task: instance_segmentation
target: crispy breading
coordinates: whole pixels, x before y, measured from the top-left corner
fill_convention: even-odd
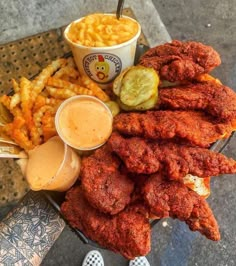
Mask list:
[[[144,139],[136,137],[129,138],[125,138],[114,132],[108,141],[112,149],[122,160],[125,164],[128,170],[131,172],[142,174],[151,174],[160,171],[166,174],[169,179],[182,180],[188,173],[200,177],[217,176],[221,174],[231,174],[236,173],[236,161],[221,154],[210,150],[198,147],[193,147],[168,141],[162,142],[144,140]],[[153,168],[153,164],[160,167]]]
[[[123,211],[116,215],[112,216],[107,215],[92,207],[85,198],[83,190],[79,187],[74,187],[66,193],[66,201],[62,204],[61,209],[63,215],[74,229],[75,228],[80,230],[89,238],[95,241],[103,247],[107,248],[115,252],[118,252],[128,259],[132,259],[138,256],[145,256],[150,250],[150,235],[151,231],[149,221],[141,212],[134,207]]]
[[[83,158],[82,162],[81,173],[81,183],[86,197],[90,203],[92,205],[97,208],[101,211],[105,213],[115,214],[119,212],[124,209],[126,205],[130,202],[130,197],[134,187],[133,182],[129,179],[127,175],[123,174],[119,169],[121,162],[119,158],[113,154],[108,145],[104,145],[103,147],[99,149],[93,154],[87,157]]]
[[[144,197],[146,201],[150,207],[152,212],[161,218],[168,217],[176,218],[187,223],[190,229],[194,231],[198,231],[205,236],[210,239],[216,241],[220,240],[220,234],[218,225],[216,220],[208,204],[205,199],[200,196],[195,192],[189,189],[182,183],[174,181],[165,180],[161,174],[154,174],[149,178],[145,184],[143,189],[144,193]]]
[[[199,111],[174,111],[167,110],[163,111],[149,111],[145,113],[122,113],[114,117],[114,129],[125,135],[138,136],[150,139],[168,139],[179,138],[195,145],[202,147],[208,147],[217,140],[224,138],[230,135],[234,128],[230,122],[226,123],[217,123],[214,118]]]
[[[205,45],[199,42],[188,41],[184,42],[175,40],[170,43],[166,43],[162,45],[157,46],[150,49],[140,58],[140,64],[147,67],[152,67],[159,73],[162,80],[167,80],[171,82],[190,80],[203,73],[207,73],[213,69],[217,66],[220,65],[221,61],[219,54],[210,46]]]
[[[179,86],[168,88],[164,88],[159,90],[159,104],[160,108],[172,109],[176,110],[180,109],[185,110],[202,110],[214,116],[219,120],[229,120],[236,119],[236,93],[230,88],[226,86],[219,84],[211,82],[204,82],[202,83],[189,84],[185,86]]]

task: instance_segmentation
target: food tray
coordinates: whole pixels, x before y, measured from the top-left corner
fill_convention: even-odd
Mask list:
[[[11,78],[19,79],[22,75],[30,79],[36,75],[54,59],[70,55],[70,49],[64,40],[63,35],[65,26],[61,28],[42,33],[0,46],[1,55],[0,70],[0,95],[12,92],[11,91]],[[0,163],[0,168],[3,169],[0,178],[0,191],[1,195],[0,200],[0,220],[1,218],[1,207],[3,207],[7,210],[6,206],[11,207],[30,190],[19,168],[13,159],[2,159]],[[60,207],[62,202],[64,201],[65,193],[60,193],[44,191],[43,194],[55,209],[60,213]],[[136,57],[136,62],[141,54],[143,54],[148,48],[148,43],[145,37],[142,33],[138,41]],[[229,139],[216,141],[210,149],[221,153],[233,135]],[[81,239],[85,243],[89,243],[96,246],[94,242],[85,237],[81,231],[72,229]],[[123,10],[123,14],[131,17],[135,17],[131,9],[128,8]],[[158,221],[158,220],[151,222],[153,227]]]
[[[63,33],[66,26],[45,32],[9,43],[0,45],[0,95],[10,93],[12,85],[10,80],[13,78],[17,80],[22,76],[24,76],[29,79],[33,78],[37,74],[52,61],[57,58],[62,57],[70,53],[70,49],[64,40]],[[0,166],[1,171],[0,180],[0,220],[11,207],[29,191],[29,187],[18,166],[13,159],[0,159]],[[141,33],[138,42],[139,47],[145,47],[149,45],[143,33]],[[122,14],[135,18],[134,14],[130,8],[125,8]]]

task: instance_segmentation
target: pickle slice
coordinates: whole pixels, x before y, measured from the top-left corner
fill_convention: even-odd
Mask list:
[[[157,90],[158,85],[159,81],[159,78],[155,70],[151,68],[147,68],[142,66],[136,66],[131,68],[123,75],[122,82],[120,90],[120,99],[123,104],[130,106],[136,106],[146,101],[154,95]]]
[[[121,88],[122,84],[122,80],[124,76],[129,70],[133,68],[134,67],[129,67],[125,69],[116,77],[116,78],[113,83],[113,91],[116,96],[120,96]]]
[[[125,111],[133,111],[131,110],[143,111],[151,109],[156,105],[158,98],[158,93],[156,92],[151,98],[144,102],[136,106],[133,106],[133,107],[123,104],[119,99],[117,100],[119,105],[120,105],[120,108]]]
[[[113,116],[113,117],[117,115],[120,111],[120,108],[117,102],[113,101],[109,101],[104,103],[106,104],[106,105],[110,110]]]

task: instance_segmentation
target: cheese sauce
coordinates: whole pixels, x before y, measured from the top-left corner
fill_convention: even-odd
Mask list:
[[[89,149],[100,145],[104,143],[109,137],[112,131],[112,115],[105,105],[93,97],[79,97],[75,96],[76,98],[67,102],[61,109],[58,115],[57,120],[57,128],[59,134],[66,143],[71,146],[78,149]]]

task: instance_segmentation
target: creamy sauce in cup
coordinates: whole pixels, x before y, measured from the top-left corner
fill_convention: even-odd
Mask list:
[[[29,152],[29,157],[26,162],[26,166],[24,170],[27,180],[32,190],[46,190],[65,191],[69,189],[75,182],[79,175],[80,169],[80,157],[67,145],[57,136],[55,136],[43,144],[38,146],[34,149]]]
[[[90,150],[98,147],[105,143],[108,139],[112,131],[112,122],[113,118],[111,113],[108,107],[102,102],[95,97],[87,96],[74,96],[65,101],[60,107],[57,112],[56,117],[56,127],[59,135],[63,141],[72,147],[81,150]]]
[[[59,141],[53,140],[55,141],[49,141],[44,144],[37,147],[29,152],[29,157],[28,164],[26,170],[26,176],[28,181],[30,185],[33,190],[41,189],[44,185],[46,183],[55,175],[61,164],[63,160],[64,154],[64,143]]]

